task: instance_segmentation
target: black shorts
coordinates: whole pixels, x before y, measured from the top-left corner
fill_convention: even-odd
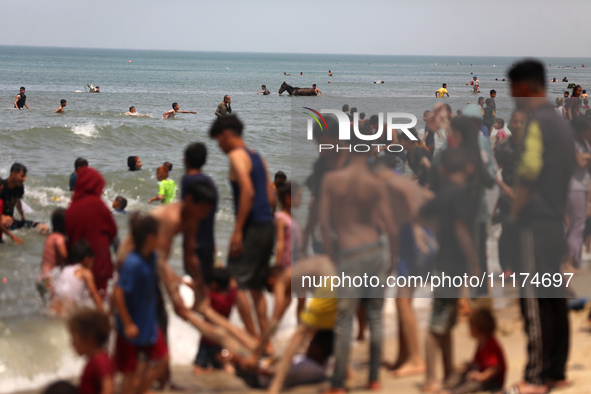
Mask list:
[[[244,228],[243,235],[243,251],[241,255],[237,257],[228,256],[228,269],[231,276],[235,278],[239,289],[261,290],[265,287],[266,279],[269,268],[269,263],[273,250],[275,239],[275,229],[274,222],[269,222],[255,223],[249,224]]]
[[[37,227],[40,223],[29,220],[17,220],[15,218],[12,224],[8,229],[10,230],[14,230],[23,229],[21,228],[29,229]]]

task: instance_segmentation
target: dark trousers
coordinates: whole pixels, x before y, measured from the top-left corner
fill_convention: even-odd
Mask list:
[[[549,380],[558,381],[566,379],[565,372],[569,349],[569,322],[566,298],[522,298],[521,303],[522,312],[525,323],[525,329],[528,339],[528,361],[525,369],[524,380],[530,383],[540,385]]]

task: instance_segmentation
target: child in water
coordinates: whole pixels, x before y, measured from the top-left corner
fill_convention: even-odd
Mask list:
[[[174,201],[177,189],[176,184],[172,179],[168,179],[169,173],[169,169],[164,165],[157,169],[156,174],[158,182],[158,195],[149,199],[148,204],[152,203],[154,201],[161,201],[162,204],[168,204]]]
[[[142,163],[140,158],[136,156],[129,156],[127,159],[127,164],[129,171],[137,171],[141,170],[143,163]]]
[[[53,282],[53,289],[54,293],[52,306],[52,310],[60,316],[64,316],[88,303],[89,295],[93,301],[98,311],[102,312],[104,311],[101,298],[96,287],[93,274],[91,270],[94,263],[94,253],[89,243],[85,240],[79,240],[72,248],[70,252],[72,264],[67,265],[55,275]]]
[[[51,271],[55,268],[64,266],[68,257],[66,242],[65,209],[59,208],[53,211],[51,219],[52,223],[52,233],[46,238],[43,250],[41,265],[41,270],[37,278],[36,286],[41,297],[45,302],[45,294],[52,292],[51,277]]]
[[[3,243],[2,238],[2,234],[4,233],[9,237],[17,244],[21,244],[23,243],[21,239],[13,235],[9,230],[2,222],[0,219],[0,243]],[[3,211],[4,207],[4,202],[1,198],[0,201],[0,216]],[[0,180],[0,193],[1,195],[4,185],[1,179]]]
[[[78,354],[85,357],[87,361],[82,374],[78,388],[78,393],[93,394],[112,394],[115,392],[114,375],[114,369],[109,356],[105,350],[105,346],[108,341],[111,327],[110,326],[109,318],[105,313],[86,308],[84,308],[73,314],[69,320],[68,325],[72,340],[72,345]]]
[[[127,214],[128,212],[124,210],[127,206],[127,199],[121,196],[117,196],[114,200],[112,204],[112,207],[115,213]]]

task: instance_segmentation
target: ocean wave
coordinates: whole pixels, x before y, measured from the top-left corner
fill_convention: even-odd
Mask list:
[[[98,138],[99,133],[95,124],[91,122],[87,123],[81,124],[73,126],[71,129],[74,134],[86,137],[94,138]]]

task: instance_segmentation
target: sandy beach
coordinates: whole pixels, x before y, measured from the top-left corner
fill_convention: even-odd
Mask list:
[[[591,368],[591,333],[587,319],[589,307],[581,311],[569,313],[571,337],[569,360],[567,366],[567,377],[573,386],[553,391],[565,394],[577,394],[591,392],[591,382],[589,375]],[[493,306],[503,301],[507,301],[505,307],[495,310],[498,325],[497,336],[503,347],[508,367],[506,381],[507,385],[514,384],[521,379],[526,361],[526,337],[523,331],[523,325],[519,308],[518,300],[493,300]],[[188,365],[174,365],[173,370],[174,381],[187,388],[187,393],[260,393],[264,391],[249,389],[240,378],[221,372],[217,372],[196,377],[192,373],[192,367]],[[367,377],[368,341],[354,343],[352,347],[352,364],[354,375],[348,382],[349,390],[358,393],[370,393],[364,387]],[[472,358],[476,343],[471,339],[466,318],[460,318],[453,331],[454,343],[454,362],[458,366]],[[420,375],[403,378],[394,378],[384,366],[381,371],[382,392],[419,393],[424,376]],[[386,327],[383,359],[392,363],[398,345],[393,328],[396,316],[392,311],[393,300],[388,300],[387,312],[385,315]],[[298,387],[285,391],[292,393],[316,393],[328,387],[328,383]],[[417,311],[421,322],[427,321],[421,318],[429,312],[428,307],[420,306]],[[275,344],[280,355],[285,342],[281,341]],[[424,344],[425,327],[421,327],[421,339],[419,343]],[[23,391],[18,393],[40,393],[40,391]],[[423,300],[417,300],[417,304],[424,304]],[[173,394],[173,390],[162,393]]]

